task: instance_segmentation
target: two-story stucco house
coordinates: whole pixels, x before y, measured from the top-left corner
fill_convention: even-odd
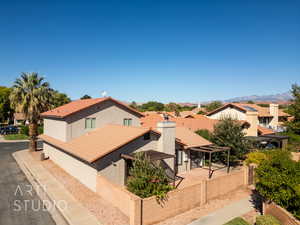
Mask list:
[[[280,130],[283,121],[287,121],[289,115],[278,108],[278,104],[272,104],[268,107],[262,107],[255,104],[229,103],[207,114],[208,117],[214,119],[220,119],[224,117],[230,117],[236,119],[236,120],[247,121],[250,125],[249,129],[247,129],[247,136],[256,136],[261,133],[265,134],[270,133],[270,134]]]
[[[198,135],[187,129],[182,127],[176,127],[176,123],[169,121],[161,121],[153,128],[141,126],[140,119],[145,115],[114,99],[107,96],[107,98],[77,100],[42,114],[44,121],[44,134],[39,137],[44,141],[43,151],[47,157],[92,190],[96,191],[96,176],[100,175],[105,177],[112,182],[121,185],[125,184],[128,173],[128,169],[131,163],[130,158],[134,153],[143,151],[164,163],[171,171],[180,172],[189,171],[191,168],[191,162],[189,148],[211,145],[211,143]]]

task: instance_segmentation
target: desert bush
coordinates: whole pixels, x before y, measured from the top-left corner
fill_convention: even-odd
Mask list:
[[[212,138],[212,134],[209,130],[205,129],[199,129],[201,130],[197,130],[195,133],[208,140],[211,140]]]
[[[262,161],[256,169],[256,189],[265,199],[273,201],[293,214],[296,218],[300,219],[300,162],[296,162],[292,160],[290,152],[282,150],[274,150],[266,152],[266,154],[268,159]]]
[[[238,218],[235,218],[223,225],[250,225],[249,223],[242,218],[240,217],[236,217]]]
[[[258,216],[256,219],[256,223],[254,224],[259,225],[281,225],[281,223],[274,217],[270,215],[261,215],[263,216]]]
[[[139,197],[146,198],[152,196],[156,196],[158,200],[164,199],[169,191],[173,189],[173,186],[169,185],[169,180],[165,173],[164,169],[159,166],[154,166],[146,156],[142,153],[137,153],[136,158],[133,162],[133,167],[130,169],[129,174],[130,176],[127,183],[127,189],[131,192],[139,196]]]
[[[22,125],[20,128],[20,134],[24,135],[29,136],[29,127],[25,125]]]
[[[267,155],[264,153],[260,151],[256,151],[258,152],[252,152],[247,154],[246,158],[245,163],[248,165],[252,163],[259,165],[263,160],[267,159]]]

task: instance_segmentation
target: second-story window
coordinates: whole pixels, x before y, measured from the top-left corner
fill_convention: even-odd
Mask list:
[[[85,129],[91,129],[96,127],[96,118],[86,118],[85,121]]]
[[[128,118],[124,118],[126,119],[123,119],[123,125],[126,126],[131,126],[132,124],[132,119]]]

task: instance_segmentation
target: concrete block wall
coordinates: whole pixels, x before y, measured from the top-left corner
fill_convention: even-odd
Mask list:
[[[125,187],[111,183],[109,180],[99,174],[97,178],[97,193],[102,197],[120,209],[123,213],[129,217],[130,221],[130,225],[146,225],[155,223],[161,221],[199,206],[204,205],[210,200],[214,199],[240,188],[245,188],[248,184],[248,167],[244,167],[240,170],[218,177],[206,180],[201,180],[196,184],[179,189],[176,189],[168,193],[167,199],[160,204],[157,202],[156,197],[152,197],[143,199],[126,190]]]
[[[205,196],[203,192],[203,188],[205,185],[205,181],[201,181],[201,182],[192,186],[187,187],[183,189],[176,189],[168,193],[167,199],[160,204],[157,203],[156,197],[152,197],[143,199],[142,204],[142,220],[144,225],[155,223],[179,214],[199,206],[205,202]]]
[[[206,181],[206,190],[207,188],[206,195],[207,201],[214,199],[233,191],[237,189],[247,185],[247,181],[245,178],[246,173],[245,172],[245,168],[239,171],[232,172],[224,176],[217,177]]]

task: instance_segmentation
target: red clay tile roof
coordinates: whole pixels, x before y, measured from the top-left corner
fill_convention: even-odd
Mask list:
[[[48,111],[41,114],[42,117],[49,117],[64,118],[75,113],[95,105],[109,100],[114,102],[122,106],[139,115],[140,116],[145,116],[140,112],[110,97],[106,97],[104,98],[84,99],[76,100],[64,105]]]
[[[14,119],[19,120],[25,120],[25,115],[22,113],[14,113]]]
[[[179,118],[181,117],[173,118],[169,118],[169,120],[174,122],[176,123],[176,127],[184,127],[194,132],[200,129],[206,129],[213,132],[214,126],[220,120],[217,120],[211,119],[205,116],[196,119],[192,118]],[[157,123],[164,120],[163,116],[160,114],[151,114],[140,119],[143,127],[149,127],[156,128]]]
[[[258,126],[258,131],[259,135],[262,135],[275,134],[275,132],[273,130],[263,127],[259,125]]]
[[[111,124],[87,133],[79,137],[66,142],[61,141],[49,136],[43,134],[39,136],[42,140],[62,149],[71,154],[91,163],[104,156],[116,150],[139,137],[151,131],[149,128],[137,127],[132,127],[117,125],[113,125]]]
[[[193,132],[186,128],[182,127],[176,127],[176,138],[183,142],[186,145],[185,148],[196,147],[210,145],[213,144],[199,135]]]
[[[213,114],[218,112],[226,108],[227,107],[234,107],[239,109],[244,112],[248,111],[247,107],[250,107],[256,110],[257,110],[259,118],[260,117],[272,117],[270,113],[269,107],[262,107],[255,104],[239,103],[229,103],[221,107],[206,114],[208,116],[213,115]],[[278,109],[278,112],[279,116],[289,116],[289,114],[285,113],[282,109]]]
[[[110,124],[100,128],[96,129],[83,135],[79,137],[66,142],[61,141],[57,139],[43,134],[38,137],[46,142],[64,150],[72,155],[91,163],[114,151],[136,139],[149,132],[153,132],[159,135],[161,134],[157,130],[143,127],[139,127],[116,125]],[[179,136],[185,140],[183,140],[176,138],[176,142],[184,146],[195,142],[191,143],[189,139],[182,135]],[[206,141],[200,140],[201,144],[198,137],[198,144],[206,145]],[[187,144],[183,141],[189,142]]]

